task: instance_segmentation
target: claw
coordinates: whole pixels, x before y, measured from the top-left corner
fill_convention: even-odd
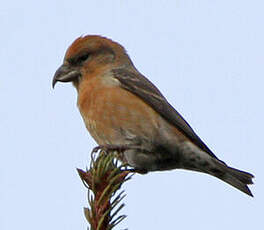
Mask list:
[[[102,149],[103,146],[99,146],[101,145],[94,147],[92,151],[92,153],[96,153],[101,149]]]

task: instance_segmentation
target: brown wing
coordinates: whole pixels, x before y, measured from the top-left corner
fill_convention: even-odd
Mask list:
[[[176,127],[195,144],[204,151],[213,157],[218,159],[213,153],[203,142],[196,134],[190,126],[184,119],[168,102],[158,89],[146,78],[138,73],[131,72],[124,69],[114,69],[113,71],[115,79],[118,79],[122,87],[127,90],[141,98],[144,102],[148,104],[165,119]]]

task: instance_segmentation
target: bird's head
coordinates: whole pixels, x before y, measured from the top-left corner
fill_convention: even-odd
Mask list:
[[[107,70],[112,69],[116,67],[134,67],[124,48],[119,44],[111,40],[104,37],[93,35],[88,35],[86,36],[77,38],[67,50],[64,59],[63,64],[59,67],[54,76],[52,84],[53,88],[58,81],[63,82],[72,82],[77,89],[79,84],[84,78],[88,79],[101,73]]]

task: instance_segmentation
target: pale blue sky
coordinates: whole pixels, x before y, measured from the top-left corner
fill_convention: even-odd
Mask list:
[[[0,230],[28,229],[54,229],[59,230],[86,229],[87,224],[83,214],[83,206],[87,206],[86,192],[75,170],[76,167],[85,168],[89,163],[90,151],[95,145],[85,128],[76,105],[76,92],[70,84],[60,84],[52,91],[51,84],[53,74],[62,62],[66,49],[77,36],[89,34],[100,34],[119,42],[126,48],[136,67],[153,82],[157,85],[173,106],[180,112],[218,157],[234,167],[256,174],[255,185],[250,187],[255,196],[253,199],[215,178],[197,173],[178,170],[141,176],[137,175],[124,187],[128,195],[125,200],[126,206],[123,211],[129,217],[115,229],[136,229],[241,229],[263,229],[264,183],[263,160],[263,131],[264,39],[263,25],[264,19],[264,1],[226,0],[217,1],[207,0],[172,0],[168,1],[138,0],[129,1],[119,0],[92,1],[88,0],[62,1],[25,1],[6,1],[1,4],[0,13],[1,43],[0,56],[2,71],[0,78],[0,95],[2,107],[0,115],[0,160],[1,164],[0,171]]]

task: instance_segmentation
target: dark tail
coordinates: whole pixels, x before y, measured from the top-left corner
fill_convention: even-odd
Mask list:
[[[252,193],[248,187],[248,185],[253,184],[252,180],[254,177],[252,174],[227,166],[224,162],[216,158],[201,150],[197,147],[189,143],[182,146],[186,147],[182,149],[181,162],[181,168],[186,169],[197,171],[209,174],[218,178],[233,186],[248,195],[253,197]]]
[[[216,167],[210,169],[210,174],[222,180],[231,185],[250,196],[254,197],[253,196],[253,195],[248,187],[248,185],[253,184],[252,178],[253,180],[254,176],[253,175],[247,172],[242,171],[228,166],[219,161],[218,160],[218,164],[216,164]]]

